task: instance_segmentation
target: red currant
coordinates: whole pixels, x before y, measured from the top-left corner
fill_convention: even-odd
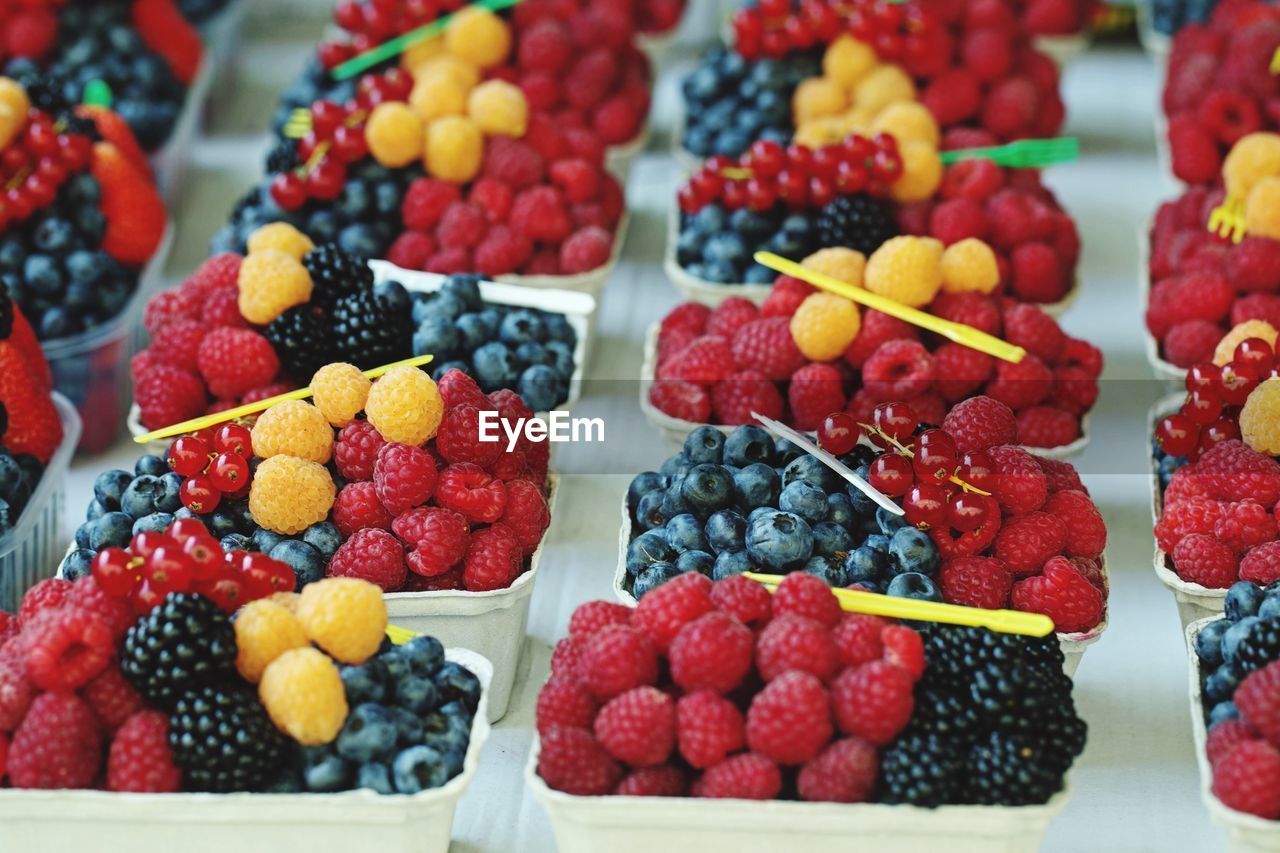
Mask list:
[[[995,463],[991,456],[985,451],[980,450],[966,452],[962,457],[958,473],[959,479],[971,486],[989,492],[995,484],[997,475]]]
[[[1211,391],[1220,388],[1221,368],[1209,362],[1202,362],[1196,364],[1188,370],[1185,382],[1185,387],[1188,392],[1199,390]]]
[[[91,574],[104,592],[113,597],[124,597],[132,590],[137,580],[137,572],[132,563],[135,558],[122,548],[108,548],[99,552],[94,558],[91,564]]]
[[[173,522],[166,533],[180,543],[184,543],[193,538],[210,537],[209,533],[203,522],[194,518],[182,518]]]
[[[917,483],[905,497],[903,504],[906,519],[913,525],[922,529],[945,525],[948,518],[948,495],[942,487],[934,483]]]
[[[250,429],[240,424],[226,424],[219,428],[213,438],[213,450],[219,453],[233,453],[247,459],[252,458],[252,435]]]
[[[1199,390],[1190,392],[1180,411],[1196,423],[1202,425],[1210,423],[1218,419],[1223,409],[1223,401],[1210,391]]]
[[[146,582],[155,589],[165,594],[184,591],[189,588],[193,579],[193,568],[191,559],[178,547],[166,546],[157,549],[146,559],[142,568],[142,574]]]
[[[1239,373],[1245,376],[1259,380],[1270,375],[1274,361],[1274,354],[1271,345],[1261,338],[1248,338],[1239,343],[1234,351],[1232,364]]]
[[[188,538],[183,542],[182,549],[191,562],[191,568],[193,579],[199,581],[208,580],[216,576],[217,572],[224,564],[223,552],[217,540],[206,534]]]
[[[213,601],[226,613],[233,613],[243,604],[252,599],[248,595],[243,581],[236,577],[220,576],[215,580],[203,583],[196,588],[198,592]]]
[[[1226,404],[1234,406],[1242,406],[1258,383],[1257,379],[1246,376],[1238,371],[1234,364],[1229,364],[1223,367],[1221,375],[1222,399]]]
[[[167,454],[167,461],[172,470],[185,477],[192,477],[202,474],[208,466],[210,459],[210,447],[205,441],[196,436],[184,436],[179,438],[171,445]]]
[[[773,178],[781,172],[786,162],[785,150],[778,142],[770,140],[759,140],[752,144],[747,153],[746,162],[757,176],[764,178]]]
[[[135,612],[144,616],[164,601],[166,593],[156,588],[144,580],[134,588],[130,596]]]
[[[346,181],[346,167],[336,158],[325,158],[319,165],[310,172],[307,179],[307,184],[310,194],[316,198],[324,200],[333,200],[341,194]]]
[[[1156,438],[1161,448],[1166,454],[1174,456],[1187,456],[1197,445],[1199,441],[1199,426],[1190,418],[1182,414],[1173,414],[1163,419],[1156,427]]]
[[[868,482],[875,488],[889,497],[899,497],[906,494],[915,481],[911,461],[906,457],[893,453],[886,453],[879,456],[872,462],[869,469]]]
[[[272,198],[283,210],[290,211],[298,209],[307,201],[308,195],[307,185],[303,178],[290,171],[277,174],[272,178],[270,185],[270,191]]]
[[[954,455],[948,454],[938,450],[917,447],[913,456],[912,465],[917,478],[921,482],[936,483],[940,484],[949,481],[959,467],[959,462]]]
[[[248,484],[250,476],[250,470],[248,462],[241,456],[233,453],[222,453],[215,458],[208,473],[208,478],[213,487],[222,493],[233,493],[238,491]]]
[[[851,452],[856,445],[861,434],[861,430],[853,416],[845,412],[838,412],[826,417],[817,432],[820,447],[835,455],[840,456]]]
[[[145,558],[161,547],[171,547],[177,545],[177,540],[168,534],[152,532],[144,532],[133,536],[128,549],[133,555]]]
[[[216,489],[207,477],[201,475],[194,477],[190,477],[185,480],[180,488],[180,497],[184,506],[192,512],[198,515],[212,513],[217,506],[221,499],[221,492]]]
[[[352,163],[363,159],[368,153],[368,146],[362,127],[353,127],[341,126],[334,131],[332,143],[332,154],[339,161],[343,163]]]
[[[973,532],[992,520],[999,518],[999,506],[992,497],[969,493],[961,493],[952,497],[948,504],[948,522],[950,526],[962,532]]]
[[[1202,451],[1206,451],[1221,442],[1240,438],[1241,434],[1238,424],[1234,421],[1222,418],[1202,428],[1198,447]]]
[[[886,403],[876,407],[873,411],[875,425],[888,436],[900,442],[905,442],[912,434],[919,425],[918,417],[913,409],[909,405],[902,403]]]

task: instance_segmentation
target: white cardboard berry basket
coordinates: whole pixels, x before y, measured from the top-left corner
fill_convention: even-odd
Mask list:
[[[600,853],[604,851],[662,851],[666,853],[704,853],[708,850],[731,850],[737,853],[773,853],[802,850],[806,853],[845,853],[862,850],[884,853],[919,853],[926,850],[944,850],[948,853],[1031,853],[1037,850],[1050,821],[1062,811],[1070,796],[1069,779],[1046,804],[1031,806],[943,806],[933,809],[907,805],[814,803],[791,801],[708,800],[693,798],[645,797],[579,797],[550,789],[536,772],[540,746],[536,737],[525,772],[526,785],[549,813],[559,853]]]
[[[1157,377],[1161,379],[1182,382],[1187,374],[1187,370],[1179,367],[1164,359],[1160,353],[1160,344],[1143,322],[1143,334],[1147,359]],[[1149,303],[1152,285],[1149,269],[1150,249],[1150,231],[1152,223],[1148,223],[1145,227],[1140,227],[1137,233],[1139,261],[1138,274],[1140,290],[1140,296],[1144,310]]]
[[[1034,37],[1034,49],[1054,60],[1061,68],[1088,49],[1092,40],[1086,32],[1072,34],[1060,35],[1042,35]]]
[[[1213,774],[1206,752],[1207,733],[1202,704],[1199,660],[1194,648],[1195,638],[1207,625],[1218,620],[1220,616],[1195,620],[1185,627],[1185,637],[1189,658],[1189,697],[1194,745],[1199,772],[1201,797],[1208,809],[1213,822],[1223,829],[1227,837],[1227,849],[1232,853],[1273,853],[1280,850],[1280,822],[1268,820],[1230,808],[1217,798],[1212,791]]]
[[[461,773],[442,787],[412,795],[381,795],[369,790],[322,794],[207,794],[141,794],[83,790],[0,789],[0,849],[25,853],[64,853],[74,849],[103,853],[131,853],[168,850],[189,853],[314,853],[318,850],[367,850],[375,838],[377,849],[386,853],[447,853],[456,805],[475,775],[490,728],[485,712],[493,670],[487,658],[464,648],[448,648],[446,658],[471,670],[480,680],[483,688]]]

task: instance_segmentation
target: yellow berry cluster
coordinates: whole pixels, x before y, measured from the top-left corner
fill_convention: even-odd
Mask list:
[[[25,89],[10,77],[0,77],[0,150],[7,148],[20,132],[25,129],[31,104]]]
[[[314,284],[301,259],[315,247],[310,238],[288,223],[277,222],[261,226],[248,239],[246,256],[240,267],[237,282],[239,311],[244,318],[255,325],[267,325],[290,308],[310,301]]]
[[[1222,173],[1227,196],[1245,202],[1245,229],[1248,234],[1273,239],[1280,239],[1280,133],[1256,132],[1245,136],[1236,142],[1223,162]]]

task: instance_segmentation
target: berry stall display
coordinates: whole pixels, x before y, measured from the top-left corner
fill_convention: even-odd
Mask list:
[[[981,392],[1014,411],[1021,444],[1042,449],[1069,447],[1083,437],[1083,420],[1097,399],[1103,354],[1085,341],[1067,336],[1042,309],[989,294],[998,284],[998,263],[991,249],[975,238],[965,239],[945,248],[937,239],[903,236],[890,239],[865,261],[860,251],[827,248],[804,260],[805,265],[842,281],[1001,337],[1028,350],[1022,362],[1011,364],[954,342],[945,342],[906,323],[788,277],[780,277],[761,306],[736,296],[713,308],[690,302],[673,309],[650,336],[655,348],[642,398],[654,413],[679,422],[659,427],[671,433],[705,423],[730,426],[752,422],[753,410],[803,429],[813,431],[830,412],[844,408],[865,423],[877,403],[908,401],[926,422],[940,423],[950,405]]]

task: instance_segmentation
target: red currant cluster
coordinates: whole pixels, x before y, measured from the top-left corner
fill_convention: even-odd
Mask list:
[[[883,195],[902,172],[903,166],[895,137],[878,133],[873,139],[853,134],[839,144],[813,149],[795,143],[785,147],[774,141],[758,140],[737,160],[721,155],[710,158],[689,179],[678,193],[679,208],[686,213],[694,213],[711,204],[718,203],[731,210],[745,208],[757,211],[769,210],[779,201],[796,210],[824,207],[838,196],[859,193]]]
[[[227,424],[218,428],[178,438],[169,448],[166,459],[172,470],[186,478],[179,491],[183,505],[194,514],[211,514],[216,509],[224,495],[233,500],[246,498],[251,482],[251,471],[249,460],[252,456],[251,432],[248,428],[239,424]]]
[[[262,554],[239,551],[223,552],[218,542],[198,519],[187,518],[175,521],[165,533],[147,532],[134,535],[127,549],[107,548],[98,553],[91,564],[91,573],[104,592],[114,597],[128,599],[139,615],[149,612],[171,593],[191,591],[208,597],[229,614],[248,602],[280,592],[293,592],[296,585],[295,573],[287,564]]]
[[[88,137],[77,133],[67,132],[63,124],[41,110],[31,109],[25,130],[0,153],[0,177],[3,183],[3,194],[0,198],[0,227],[25,220],[35,211],[52,204],[60,187],[71,174],[83,171],[89,163],[92,153],[93,141]]]
[[[328,100],[317,100],[310,109],[309,130],[296,142],[300,167],[275,174],[270,185],[271,197],[284,210],[297,210],[310,199],[333,200],[341,194],[346,182],[348,166],[368,156],[368,146],[365,136],[365,123],[369,114],[378,104],[389,101],[407,101],[414,84],[413,78],[401,68],[392,68],[382,74],[368,75],[358,80],[356,97],[342,105]]]
[[[321,43],[318,52],[319,58],[325,69],[331,69],[354,57],[379,45],[391,38],[433,21],[466,5],[467,0],[341,0],[334,9],[333,18],[338,27],[350,34],[350,40],[332,40]]]
[[[777,59],[792,53],[831,43],[844,32],[870,45],[880,58],[889,61],[929,50],[937,46],[932,36],[939,23],[918,3],[889,0],[761,0],[758,5],[742,8],[734,15],[732,22],[736,50],[747,59],[766,57]]]
[[[1188,458],[1191,462],[1219,442],[1241,438],[1238,420],[1240,411],[1250,394],[1262,381],[1278,374],[1276,357],[1271,345],[1261,338],[1247,338],[1237,345],[1231,362],[1220,367],[1208,362],[1196,364],[1188,370],[1185,385],[1188,394],[1178,413],[1167,416],[1156,427],[1155,436],[1162,450],[1169,455]]]

